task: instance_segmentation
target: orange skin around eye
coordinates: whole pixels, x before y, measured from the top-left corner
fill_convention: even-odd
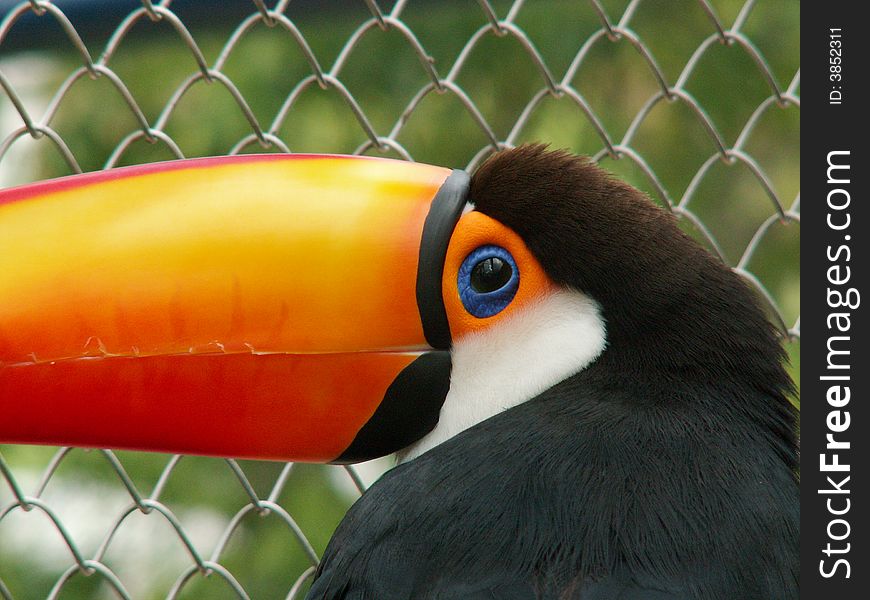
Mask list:
[[[527,307],[536,299],[553,290],[555,286],[521,238],[511,229],[492,218],[477,211],[471,211],[461,217],[455,228],[448,247],[442,282],[442,293],[453,340],[457,341],[467,334],[485,329]],[[483,245],[498,245],[511,253],[519,271],[519,286],[515,297],[505,309],[491,317],[479,318],[469,313],[463,305],[458,290],[457,277],[461,264],[472,251]]]

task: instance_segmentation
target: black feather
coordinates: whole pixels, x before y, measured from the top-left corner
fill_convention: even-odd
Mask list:
[[[678,229],[672,216],[584,159],[532,145],[495,155],[472,178],[471,197],[477,208],[519,232],[553,281],[585,292],[601,304],[607,325],[608,347],[594,364],[531,400],[488,419],[385,475],[352,507],[330,543],[309,598],[387,600],[485,598],[568,600],[792,600],[798,598],[798,491],[794,409],[786,397],[793,387],[781,364],[784,354],[752,291],[742,280]]]

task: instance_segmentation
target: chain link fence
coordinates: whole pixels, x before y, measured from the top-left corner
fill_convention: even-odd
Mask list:
[[[98,20],[81,5],[108,3],[31,0],[6,6],[0,32],[0,186],[86,171],[181,157],[258,152],[334,152],[387,156],[471,169],[497,149],[537,140],[588,154],[674,212],[683,226],[758,290],[785,339],[796,381],[799,373],[799,3],[789,0],[657,0],[384,2],[212,2],[207,10],[182,2],[119,2]],[[383,460],[359,469],[122,452],[9,446],[0,447],[0,588],[1,598],[302,598],[328,538],[347,507],[390,462]]]

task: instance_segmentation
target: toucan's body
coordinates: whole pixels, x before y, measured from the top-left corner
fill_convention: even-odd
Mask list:
[[[672,216],[582,158],[532,145],[497,154],[472,176],[430,166],[348,157],[244,157],[175,163],[40,184],[0,195],[0,441],[118,447],[322,462],[353,462],[398,451],[401,463],[374,485],[348,513],[326,551],[308,598],[315,600],[519,599],[526,600],[796,600],[798,503],[795,416],[779,343],[748,285],[679,230]]]
[[[708,428],[708,403],[740,403],[740,399],[710,385],[674,385],[666,398],[655,398],[648,389],[660,382],[618,378],[595,367],[523,404],[485,421],[383,476],[351,509],[331,541],[310,598],[436,599],[656,600],[797,598],[797,552],[798,504],[793,475],[768,448],[768,441],[745,429]],[[660,401],[685,403],[677,412],[661,411]]]

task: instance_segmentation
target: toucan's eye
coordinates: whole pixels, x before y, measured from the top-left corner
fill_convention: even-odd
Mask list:
[[[510,280],[513,273],[512,267],[499,257],[491,257],[479,262],[473,267],[470,278],[471,286],[477,293],[489,293],[497,290],[503,287]]]
[[[460,298],[466,310],[475,317],[484,318],[497,314],[510,304],[516,294],[519,283],[519,272],[513,257],[507,250],[498,246],[488,245],[477,248],[467,256],[460,267],[457,282]]]

